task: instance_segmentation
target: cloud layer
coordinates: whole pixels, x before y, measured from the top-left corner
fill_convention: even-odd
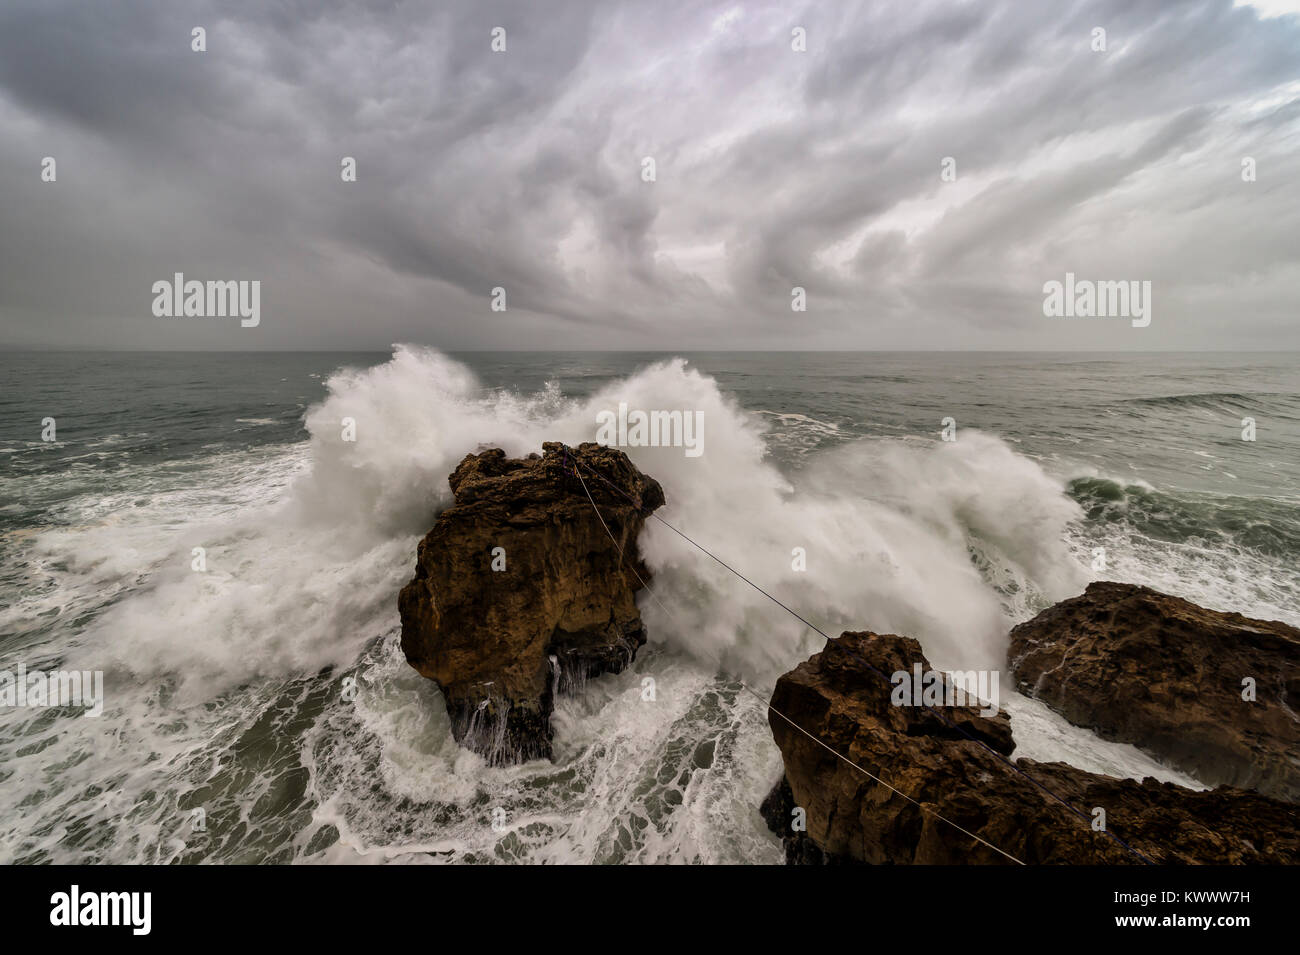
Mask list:
[[[1222,0],[825,3],[574,2],[348,2],[7,0],[0,18],[0,347],[381,349],[398,340],[454,349],[931,348],[1300,348],[1295,302],[1300,291],[1300,17]],[[154,318],[151,285],[180,271],[196,279],[260,279],[263,323],[246,330],[235,320]],[[1042,284],[1070,272],[1096,280],[1151,280],[1153,323],[1044,318]],[[807,289],[807,312],[791,311],[791,287]],[[342,157],[356,157],[358,181],[341,181]],[[57,182],[41,182],[41,160],[56,158]],[[492,288],[506,288],[507,311],[490,310]],[[206,29],[207,52],[191,51],[191,29]],[[493,28],[505,29],[506,51],[491,50]],[[1242,181],[1244,158],[1254,159],[1257,181]],[[791,49],[794,29],[806,31],[806,51]],[[940,177],[945,156],[955,162],[955,182]],[[654,159],[656,181],[643,181],[644,158]],[[1106,51],[1094,50],[1094,29],[1106,30]]]

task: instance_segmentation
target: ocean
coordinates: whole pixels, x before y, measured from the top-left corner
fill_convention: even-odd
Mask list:
[[[619,407],[702,412],[701,454],[670,446],[625,449],[668,495],[661,516],[829,633],[865,629],[914,635],[939,667],[1003,669],[1007,629],[1098,578],[1138,582],[1216,608],[1300,625],[1300,365],[1295,354],[463,353],[400,345],[390,353],[3,353],[0,364],[0,669],[103,671],[104,712],[96,718],[74,708],[0,706],[0,862],[247,863],[781,863],[783,852],[757,811],[781,770],[764,708],[741,684],[767,692],[776,678],[819,648],[817,635],[655,521],[641,536],[654,594],[639,599],[651,640],[626,672],[593,680],[555,711],[555,760],[497,769],[455,745],[437,689],[407,666],[398,647],[397,591],[413,574],[416,544],[449,499],[447,476],[464,454],[493,445],[523,456],[547,440],[592,441],[598,412]],[[1009,690],[1001,692],[1021,756],[1064,760],[1093,771],[1200,785],[1129,747],[1102,741]],[[654,677],[655,700],[642,699],[644,678]]]

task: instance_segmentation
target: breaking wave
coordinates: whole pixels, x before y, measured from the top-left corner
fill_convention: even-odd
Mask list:
[[[67,526],[38,528],[22,544],[25,595],[0,612],[0,625],[31,643],[29,662],[108,670],[106,715],[98,721],[33,709],[0,713],[0,844],[10,846],[8,861],[778,861],[781,850],[756,813],[780,766],[762,708],[732,677],[766,690],[776,676],[820,646],[821,640],[671,530],[652,520],[640,540],[658,600],[640,600],[652,641],[626,673],[600,680],[556,710],[557,762],[496,769],[453,744],[436,688],[407,667],[397,646],[396,592],[412,573],[416,543],[450,499],[447,476],[464,455],[488,446],[525,456],[549,439],[574,444],[595,439],[597,412],[618,407],[703,412],[703,454],[691,458],[675,447],[625,449],[640,468],[663,483],[668,502],[658,515],[827,631],[866,629],[915,635],[940,667],[1001,668],[1008,625],[1082,588],[1086,575],[1076,529],[1112,492],[1062,484],[1000,439],[967,428],[956,442],[847,435],[805,457],[792,477],[771,458],[772,416],[747,412],[710,377],[679,359],[655,362],[578,399],[552,384],[530,393],[486,388],[466,366],[432,349],[400,345],[384,365],[336,371],[305,417],[308,439],[216,454],[183,467],[125,464],[113,475],[121,490],[64,500]],[[664,703],[649,718],[638,702],[639,680],[653,671]],[[508,839],[488,829],[483,815],[498,805],[511,819]],[[205,833],[191,832],[188,813],[199,806],[208,814]],[[1127,755],[1114,765],[1147,772],[1150,763]],[[835,426],[809,417],[810,427],[821,442]],[[342,698],[343,680],[355,683],[356,699]]]

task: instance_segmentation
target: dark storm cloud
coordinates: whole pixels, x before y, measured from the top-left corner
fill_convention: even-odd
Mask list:
[[[407,339],[453,348],[1040,347],[1300,347],[1293,309],[1300,273],[1292,248],[1300,227],[1300,17],[1267,18],[1231,0],[860,4],[543,3],[166,2],[98,4],[10,0],[0,14],[0,346],[378,348]],[[1125,323],[1053,322],[1042,317],[1042,284],[1068,271],[1098,279],[1149,279],[1155,284],[1155,320],[1138,334]],[[263,324],[154,318],[151,285],[180,271],[192,279],[261,279]],[[357,158],[359,181],[340,181],[341,157]],[[58,160],[58,182],[39,181],[43,156]],[[809,311],[790,312],[794,285],[807,289]],[[206,28],[208,52],[191,52],[190,30]],[[491,290],[506,288],[509,311],[490,311]],[[491,52],[492,28],[506,29],[507,52]],[[1242,182],[1241,160],[1255,158],[1259,180]],[[807,52],[791,50],[792,28],[807,30]],[[957,181],[940,181],[942,158],[955,159]],[[1107,30],[1107,51],[1090,48],[1093,28]],[[640,178],[645,156],[656,160],[656,182]]]

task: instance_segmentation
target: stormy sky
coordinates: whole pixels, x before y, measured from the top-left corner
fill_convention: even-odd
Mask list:
[[[380,349],[405,340],[451,349],[1300,349],[1300,19],[1297,0],[1063,0],[768,3],[581,0],[343,2],[339,0],[4,0],[0,5],[0,348]],[[179,271],[189,279],[261,281],[261,325],[245,329],[237,319],[154,317],[152,286]],[[1151,281],[1152,321],[1045,318],[1043,284],[1069,272],[1082,279]],[[342,157],[356,157],[357,182],[341,179]],[[792,287],[806,288],[807,311],[791,311]],[[204,27],[207,51],[191,50],[193,28]],[[56,159],[56,181],[42,181],[43,158]],[[495,287],[506,289],[506,311],[491,310]],[[496,27],[505,30],[505,51],[491,49]]]

